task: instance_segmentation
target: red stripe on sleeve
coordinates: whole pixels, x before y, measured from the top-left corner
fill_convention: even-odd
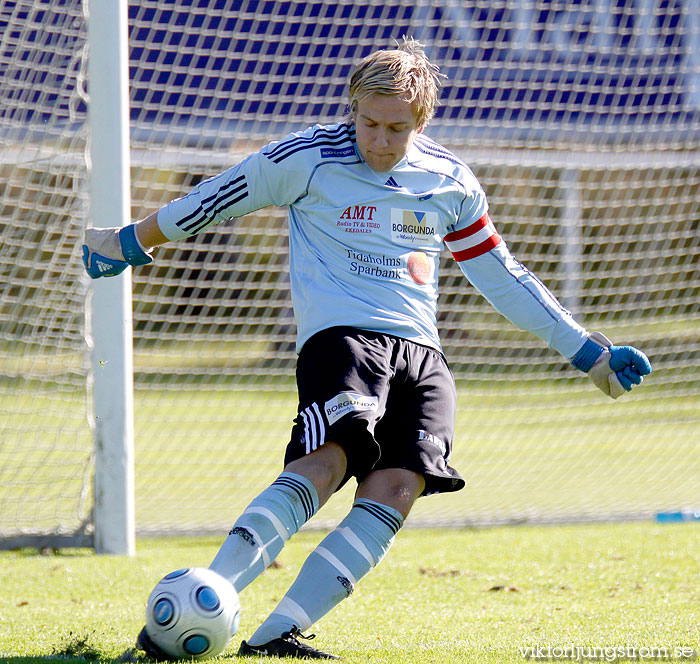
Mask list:
[[[460,262],[480,256],[488,252],[499,244],[502,240],[501,236],[497,234],[493,234],[486,240],[477,245],[465,250],[453,252],[453,256],[456,261]]]
[[[485,213],[481,218],[467,227],[449,234],[444,237],[444,242],[451,242],[459,240],[469,236],[477,232],[486,226],[490,220],[488,213]]]

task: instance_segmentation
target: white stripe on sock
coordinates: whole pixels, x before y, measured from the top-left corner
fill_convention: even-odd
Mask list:
[[[356,534],[348,527],[338,528],[338,531],[344,538],[357,552],[363,556],[372,567],[376,565],[378,561],[376,561],[369,550]]]
[[[355,577],[350,571],[336,556],[327,549],[319,545],[314,551],[325,559],[354,585],[358,582]]]
[[[270,564],[272,562],[268,553],[267,550],[278,538],[279,540],[279,535],[276,535],[274,538],[267,542],[263,542],[263,541],[259,534],[252,528],[249,527],[247,528],[255,538],[256,541],[262,543],[258,550],[259,551],[259,555],[262,559],[265,568],[267,568]],[[251,562],[251,565],[255,563],[255,560]]]
[[[285,596],[273,612],[273,616],[275,614],[282,615],[291,619],[302,632],[312,625],[312,621],[302,607],[293,600]]]
[[[290,535],[282,522],[275,514],[265,507],[251,506],[246,509],[243,514],[258,514],[267,518],[272,524],[281,539],[285,542],[290,538]]]

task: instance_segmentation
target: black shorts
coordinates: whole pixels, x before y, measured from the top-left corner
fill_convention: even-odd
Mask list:
[[[443,355],[435,349],[389,335],[344,327],[335,327],[317,333],[305,343],[299,355],[296,374],[299,393],[299,406],[285,458],[285,464],[309,454],[329,440],[341,445],[348,458],[348,471],[343,483],[353,476],[360,481],[372,471],[389,468],[404,468],[423,475],[426,483],[424,494],[459,490],[466,484],[459,473],[448,465],[452,449],[456,403],[456,391],[454,379]]]

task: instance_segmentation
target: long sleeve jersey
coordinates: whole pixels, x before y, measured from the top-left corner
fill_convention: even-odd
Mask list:
[[[420,133],[404,158],[389,172],[376,172],[364,162],[356,145],[354,125],[340,124],[313,127],[266,146],[220,174],[200,183],[191,193],[166,205],[158,214],[158,226],[170,241],[201,232],[214,224],[272,205],[288,207],[291,291],[297,326],[297,350],[316,332],[336,325],[386,333],[441,350],[436,321],[440,256],[444,246],[450,250],[465,276],[499,312],[520,328],[532,332],[570,360],[587,339],[587,333],[559,303],[546,287],[512,256],[489,217],[486,195],[470,169],[453,153]]]

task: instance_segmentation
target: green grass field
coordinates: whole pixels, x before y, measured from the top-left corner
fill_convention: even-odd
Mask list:
[[[604,525],[427,530],[405,528],[381,566],[359,584],[352,597],[316,625],[317,645],[357,663],[390,664],[514,663],[527,661],[527,648],[540,647],[540,655],[562,655],[561,647],[595,648],[596,661],[613,661],[635,652],[639,661],[692,661],[700,651],[700,523],[661,525],[648,522]],[[220,538],[138,540],[136,557],[102,557],[81,549],[40,554],[30,550],[0,552],[0,661],[9,664],[46,664],[52,662],[114,661],[132,642],[143,621],[143,605],[154,583],[170,570],[189,565],[207,565],[218,548]],[[298,535],[281,554],[279,568],[271,568],[242,594],[243,616],[239,633],[219,661],[247,661],[234,656],[241,637],[246,639],[279,600],[304,559],[324,534],[311,530]]]
[[[565,653],[558,648],[596,648],[594,661],[634,660],[691,661],[700,650],[700,522],[663,526],[647,521],[587,525],[425,529],[405,528],[382,566],[360,584],[350,600],[315,626],[318,647],[344,656],[351,662],[377,664],[516,663]],[[698,507],[700,467],[700,396],[697,369],[659,367],[643,389],[618,403],[607,401],[584,380],[460,381],[456,447],[452,462],[469,480],[463,492],[419,500],[411,517],[428,524],[472,520],[624,517],[682,507]],[[224,533],[244,506],[278,473],[297,399],[288,379],[198,382],[184,375],[180,383],[140,382],[136,391],[136,521],[140,532],[208,529]],[[0,551],[0,664],[113,661],[132,643],[142,624],[145,601],[156,580],[175,568],[209,564],[223,536],[197,538],[139,539],[135,558],[99,557],[88,550]],[[88,513],[91,503],[88,472],[92,442],[85,415],[84,393],[7,380],[0,392],[0,411],[6,414],[0,430],[0,526],[43,528],[64,520],[75,527],[76,515]],[[281,554],[281,567],[272,569],[243,593],[243,618],[239,634],[221,660],[235,660],[236,647],[274,607],[323,532],[309,529],[296,537]],[[336,495],[311,525],[336,522],[349,508],[348,488]]]

